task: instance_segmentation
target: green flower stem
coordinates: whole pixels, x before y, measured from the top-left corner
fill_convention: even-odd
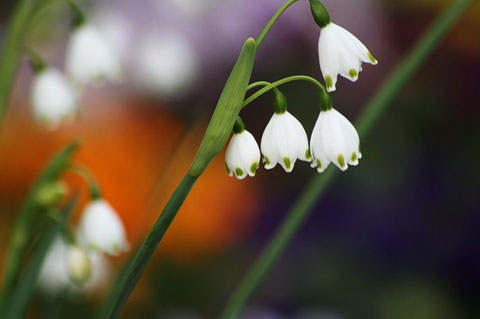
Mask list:
[[[25,36],[27,32],[29,22],[31,18],[34,5],[34,1],[28,0],[21,0],[16,7],[8,24],[6,34],[6,38],[3,47],[3,53],[0,59],[0,124],[1,126],[12,87],[12,85],[19,63],[22,53]]]
[[[309,184],[288,212],[286,217],[279,227],[270,241],[262,251],[259,257],[247,273],[229,300],[220,318],[225,319],[235,319],[239,317],[244,307],[255,290],[269,271],[285,250],[287,246],[311,213],[315,205],[319,200],[337,172],[337,170],[329,169],[323,174],[314,178]],[[416,73],[438,45],[440,41],[470,5],[474,3],[474,0],[457,0],[452,3],[436,20],[417,43],[408,55],[391,74],[367,105],[357,124],[361,137],[365,138],[394,99]]]
[[[0,302],[0,314],[2,314],[4,309],[7,305],[20,271],[23,258],[32,234],[32,223],[37,213],[41,212],[44,208],[38,201],[38,193],[45,186],[55,181],[64,169],[66,168],[71,157],[79,145],[76,141],[66,147],[59,153],[52,160],[47,166],[37,180],[27,197],[21,210],[16,224],[12,233],[11,241],[9,247],[6,262],[5,275]]]
[[[105,306],[103,317],[109,319],[118,317],[125,303],[139,280],[147,265],[193,186],[212,160],[217,156],[228,140],[240,112],[253,67],[255,52],[255,41],[249,37],[245,43],[234,67],[225,85],[196,156],[189,170],[171,197],[148,235],[119,278]]]
[[[274,24],[285,10],[290,6],[300,0],[290,0],[285,3],[282,6],[274,15],[271,19],[267,24],[261,33],[256,40],[256,47],[258,50],[258,46],[259,47],[263,41],[263,40],[270,30]]]
[[[295,76],[291,76],[277,81],[272,83],[267,82],[263,81],[253,83],[248,86],[247,89],[250,89],[261,86],[265,86],[264,87],[247,98],[243,103],[243,107],[245,107],[252,102],[264,94],[273,89],[279,86],[290,82],[297,81],[307,81],[312,83],[318,87],[321,90],[325,91],[324,86],[317,80],[309,76],[301,75],[297,75]]]
[[[94,200],[98,199],[102,197],[101,189],[100,189],[99,185],[90,171],[89,171],[83,167],[76,165],[70,165],[67,169],[74,173],[78,174],[78,175],[84,179],[88,186],[91,199]]]
[[[330,96],[323,85],[319,81],[312,77],[304,75],[295,75],[297,76],[292,76],[279,80],[275,82],[271,83],[265,81],[261,81],[250,84],[247,88],[247,90],[262,86],[264,87],[247,98],[243,103],[243,107],[245,107],[252,102],[264,94],[271,90],[276,88],[281,85],[291,82],[296,81],[306,81],[314,84],[319,89],[319,93],[320,103],[322,110],[326,110],[332,107],[332,101]]]

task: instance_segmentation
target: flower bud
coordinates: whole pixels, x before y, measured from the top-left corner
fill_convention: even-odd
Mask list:
[[[90,278],[92,270],[91,262],[87,254],[84,250],[77,246],[70,246],[67,253],[67,267],[70,278],[74,283],[80,286],[87,282]]]

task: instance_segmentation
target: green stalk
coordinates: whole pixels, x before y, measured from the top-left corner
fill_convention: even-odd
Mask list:
[[[133,290],[150,260],[196,181],[211,162],[218,154],[227,142],[239,113],[242,108],[242,104],[252,72],[255,53],[255,41],[250,38],[245,43],[234,67],[225,85],[197,154],[189,170],[171,197],[148,235],[141,246],[131,260],[114,287],[105,307],[103,318],[117,318],[130,294]]]
[[[323,175],[315,177],[309,184],[291,208],[272,238],[240,283],[229,300],[220,318],[225,319],[238,319],[244,307],[255,290],[269,271],[285,250],[287,246],[311,213],[315,205],[319,200],[337,172],[336,170],[329,169]],[[425,61],[435,49],[441,40],[454,24],[475,0],[457,0],[450,5],[435,21],[417,43],[408,55],[390,75],[367,105],[357,124],[359,133],[363,139],[369,134],[372,128],[394,99],[416,73]]]
[[[256,42],[256,47],[258,50],[258,46],[259,47],[263,41],[263,40],[270,30],[274,24],[285,10],[290,6],[300,0],[290,0],[285,3],[282,6],[274,15],[271,19],[267,24],[259,36],[257,37]]]
[[[270,83],[265,81],[261,81],[250,84],[246,89],[249,90],[260,86],[264,87],[250,96],[243,102],[243,107],[245,107],[252,102],[264,94],[273,89],[279,86],[290,82],[297,81],[306,81],[312,83],[319,88],[320,92],[325,93],[323,94],[328,94],[323,85],[319,81],[312,77],[304,75],[295,75],[297,76],[292,76]]]
[[[18,283],[9,303],[8,311],[6,309],[6,315],[1,318],[10,319],[15,319],[24,317],[28,303],[34,291],[37,282],[37,278],[45,257],[52,243],[58,235],[62,232],[69,217],[73,211],[78,200],[78,194],[76,194],[68,203],[55,221],[51,228],[43,237],[35,251],[24,273]]]
[[[32,234],[32,223],[35,216],[42,208],[37,199],[38,192],[46,185],[56,180],[60,174],[68,165],[69,160],[79,145],[76,141],[69,145],[56,155],[43,171],[27,196],[19,215],[13,231],[6,259],[5,278],[2,289],[0,304],[0,314],[9,303],[9,299],[12,292],[20,271],[23,258]]]
[[[34,4],[34,0],[21,0],[16,7],[8,24],[6,32],[6,37],[3,48],[3,53],[0,59],[0,125],[2,124],[4,115],[11,91],[13,83],[22,53],[24,41],[32,14]]]

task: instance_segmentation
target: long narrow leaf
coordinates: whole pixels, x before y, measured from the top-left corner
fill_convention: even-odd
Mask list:
[[[76,194],[67,204],[60,214],[59,219],[43,237],[33,255],[23,275],[18,282],[10,300],[6,314],[5,319],[17,319],[23,317],[27,306],[36,286],[37,278],[45,257],[52,243],[61,232],[74,209],[78,200],[78,194]]]

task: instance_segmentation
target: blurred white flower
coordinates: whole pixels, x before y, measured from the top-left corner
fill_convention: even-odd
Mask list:
[[[31,93],[33,111],[35,118],[49,129],[56,129],[61,122],[68,122],[73,120],[78,110],[78,103],[77,98],[74,92],[65,76],[57,70],[53,68],[47,68],[35,74],[32,86],[32,95]]]
[[[79,242],[89,249],[106,253],[112,255],[117,255],[128,250],[128,245],[125,233],[124,225],[118,215],[114,210],[111,205],[104,200],[100,199],[89,203],[84,210],[80,222],[78,238]]]
[[[48,251],[40,270],[37,283],[42,292],[52,295],[62,292],[77,293],[92,292],[96,292],[106,287],[111,274],[111,269],[106,259],[100,255],[88,255],[81,256],[69,249],[69,246],[62,237],[57,237],[53,242]],[[73,283],[72,278],[72,273],[69,269],[81,273],[86,269],[85,258],[86,256],[90,263],[90,276],[85,280],[81,286]],[[81,263],[73,265],[74,260],[79,260]]]
[[[81,286],[89,280],[92,272],[92,268],[90,259],[85,250],[84,250],[78,246],[70,245],[67,252],[67,268],[71,281],[79,286]]]
[[[141,87],[151,94],[167,98],[174,98],[182,95],[191,88],[193,83],[197,80],[199,69],[199,59],[194,49],[188,40],[180,33],[173,31],[166,31],[160,32],[151,32],[143,38],[139,46],[136,58],[136,77]]]
[[[66,253],[67,255],[68,245],[60,236],[54,240],[47,253],[41,267],[38,277],[38,287],[44,292],[50,294],[54,294],[70,287],[71,285],[70,277],[67,268]]]
[[[128,57],[131,51],[130,48],[133,32],[133,27],[128,19],[124,15],[114,8],[110,6],[102,6],[94,11],[91,18],[98,31],[102,34],[103,37],[114,50],[114,52],[122,59],[122,65],[125,65]]]
[[[213,5],[220,0],[167,0],[167,1],[175,6],[179,10],[184,14],[190,16],[197,16],[209,11]],[[156,0],[159,5],[166,0]]]
[[[358,165],[359,160],[362,156],[360,149],[360,142],[358,134],[353,125],[340,113],[333,108],[327,111],[321,111],[312,133],[310,145],[311,153],[313,158],[312,167],[316,167],[319,173],[323,172],[329,165],[331,161],[343,171],[348,168],[347,163],[354,166]]]
[[[105,40],[95,27],[89,24],[83,24],[75,29],[70,37],[66,51],[66,72],[74,84],[80,88],[89,83],[101,84],[106,80],[113,82],[119,82],[122,77],[122,73],[119,58],[112,49],[107,40]]]
[[[280,114],[274,113],[263,133],[261,143],[261,149],[266,169],[273,169],[278,162],[286,172],[291,172],[297,159],[304,161],[310,162],[311,158],[308,146],[308,137],[301,123],[292,115],[287,111]]]
[[[329,23],[328,25],[322,28],[318,44],[320,66],[326,85],[328,92],[335,91],[338,74],[353,81],[357,80],[360,72],[362,71],[362,61],[374,65],[378,62],[372,55],[362,42],[359,41],[355,36],[345,29],[333,23]]]
[[[234,133],[228,146],[225,158],[228,175],[231,176],[235,175],[239,179],[243,179],[248,175],[252,177],[255,176],[256,170],[258,169],[260,160],[260,151],[258,145],[253,136],[250,132],[244,130],[238,133]]]

